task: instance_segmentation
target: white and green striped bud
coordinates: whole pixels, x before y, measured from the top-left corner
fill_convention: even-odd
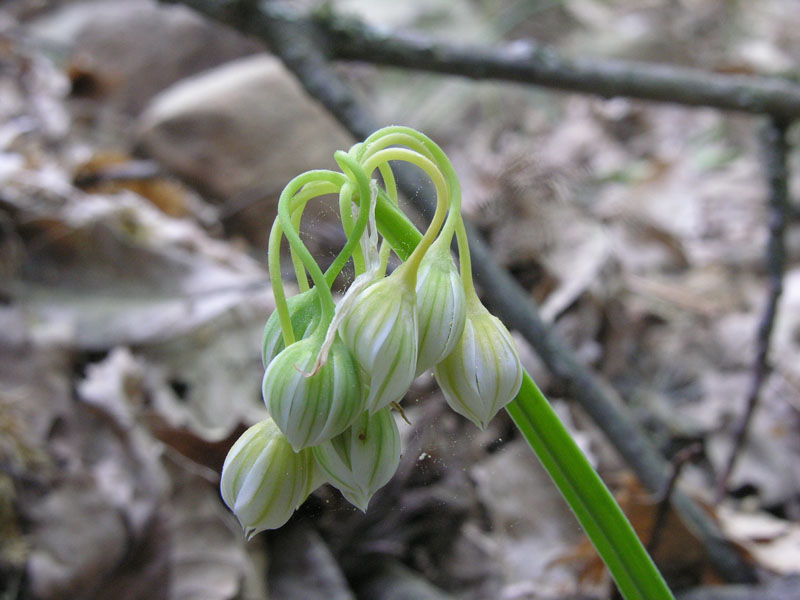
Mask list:
[[[265,403],[270,414],[295,451],[327,441],[347,429],[365,408],[365,399],[357,367],[350,352],[340,340],[334,340],[325,363],[321,366],[316,365],[322,343],[317,335],[290,345],[274,358],[264,374],[262,389]]]
[[[401,400],[410,387],[415,377],[417,358],[417,316],[414,284],[409,285],[407,278],[398,276],[401,272],[397,272],[370,285],[356,297],[339,325],[339,334],[353,354],[367,376],[368,393],[366,407],[371,415],[393,402]]]
[[[510,334],[501,321],[492,315],[476,299],[468,302],[465,327],[461,338],[450,355],[434,368],[434,373],[449,405],[453,410],[469,419],[484,430],[492,418],[516,396],[521,385],[523,371],[515,344]]]
[[[416,289],[417,297],[416,301],[418,316],[418,353],[416,373],[418,375],[437,364],[451,353],[461,336],[464,329],[466,312],[466,302],[464,288],[458,271],[449,250],[449,240],[440,237],[424,256],[419,267]]]
[[[303,339],[309,335],[317,325],[321,317],[321,311],[315,287],[304,292],[288,298],[287,303],[295,338],[298,340]],[[262,360],[265,367],[285,348],[283,334],[277,309],[275,310],[268,319],[265,327],[262,342]]]
[[[371,416],[365,411],[350,428],[340,435],[312,449],[318,464],[330,483],[339,489],[345,498],[353,505],[365,512],[372,495],[390,480],[396,471],[399,464],[401,453],[400,435],[390,408],[384,408]]]
[[[263,530],[279,528],[288,521],[295,510],[303,503],[310,493],[324,481],[310,449],[295,453],[276,425],[270,418],[249,428],[234,444],[227,455],[222,471],[220,487],[222,497],[229,509],[236,515],[248,538]]]

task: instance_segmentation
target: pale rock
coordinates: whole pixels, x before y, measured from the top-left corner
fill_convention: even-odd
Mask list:
[[[176,81],[232,60],[259,51],[257,43],[207,20],[185,7],[160,5],[152,0],[106,0],[69,4],[31,24],[30,28],[34,36],[66,55],[76,94],[96,97],[130,114],[138,114],[153,96]]]
[[[337,168],[332,154],[338,149],[348,150],[353,140],[321,106],[306,95],[300,85],[275,56],[261,54],[236,61],[177,84],[158,96],[140,118],[139,137],[142,148],[175,174],[191,182],[206,194],[226,202],[233,212],[248,208],[239,216],[247,237],[261,241],[266,233],[264,229],[275,217],[280,190],[294,177],[310,169]],[[323,224],[336,214],[334,210],[323,213],[313,201],[307,210],[316,224]]]

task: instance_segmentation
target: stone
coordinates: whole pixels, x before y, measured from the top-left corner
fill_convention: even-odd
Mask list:
[[[138,135],[140,147],[174,174],[190,183],[212,199],[226,203],[222,213],[236,213],[245,237],[264,245],[267,228],[276,215],[278,197],[283,188],[292,178],[310,169],[337,168],[333,156],[336,150],[349,148],[354,141],[323,107],[306,95],[300,85],[276,57],[268,54],[261,54],[235,61],[174,85],[155,98],[141,116]],[[309,204],[310,220],[323,230],[338,211],[334,208],[320,212],[319,203]]]
[[[176,81],[232,60],[258,51],[259,46],[256,42],[207,20],[185,7],[160,5],[152,0],[114,0],[69,4],[29,25],[33,35],[64,52],[67,58],[67,69],[72,81],[74,95],[97,98],[129,114],[137,115],[153,96]]]

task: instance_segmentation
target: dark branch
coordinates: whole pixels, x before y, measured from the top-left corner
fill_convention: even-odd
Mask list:
[[[687,464],[695,459],[703,451],[701,443],[696,442],[683,449],[673,457],[672,464],[672,471],[667,481],[663,490],[659,493],[658,504],[654,521],[647,547],[648,552],[653,555],[661,542],[669,511],[671,496],[675,490],[678,479],[683,469]]]
[[[149,181],[163,176],[164,172],[156,162],[147,160],[132,160],[122,163],[109,165],[90,172],[78,173],[74,179],[74,185],[83,189],[105,183]]]
[[[771,119],[766,131],[764,143],[765,167],[767,171],[769,190],[768,220],[769,230],[765,263],[768,280],[768,295],[756,334],[756,354],[744,413],[734,429],[732,451],[717,483],[716,500],[720,501],[727,489],[729,480],[746,440],[752,418],[759,402],[762,387],[769,374],[768,353],[778,302],[783,289],[783,279],[786,261],[786,252],[784,235],[790,211],[788,188],[788,148],[786,136],[789,122]]]
[[[354,19],[341,17],[327,11],[310,16],[273,2],[261,3],[251,0],[161,0],[165,2],[186,4],[211,17],[224,21],[240,30],[260,37],[263,17],[267,17],[273,24],[313,32],[315,41],[329,59],[352,60],[479,79],[503,80],[595,95],[607,98],[623,96],[640,99],[771,115],[786,118],[800,118],[800,84],[776,77],[730,75],[677,66],[607,59],[568,58],[551,47],[525,40],[488,48],[451,45],[417,34],[380,30]],[[251,21],[242,15],[258,13],[262,16]]]
[[[358,21],[328,15],[315,16],[315,21],[323,32],[331,57],[481,79],[504,80],[590,94],[607,98],[620,96],[695,106],[702,106],[787,117],[800,117],[800,85],[778,78],[727,75],[683,67],[629,61],[576,58],[565,57],[552,48],[532,41],[520,41],[492,48],[483,48],[451,45],[418,35],[384,31],[369,27]],[[283,14],[273,16],[286,21],[300,22],[302,17]]]
[[[468,226],[474,273],[483,290],[486,303],[511,328],[516,329],[531,343],[553,374],[568,388],[569,392],[605,433],[609,440],[647,488],[654,492],[663,489],[670,472],[669,466],[637,424],[616,392],[582,365],[557,334],[545,324],[529,296],[508,273],[494,262],[485,243],[473,228]],[[261,11],[252,0],[167,0],[188,5],[206,15],[264,40],[295,74],[306,90],[329,110],[356,139],[363,139],[379,127],[366,108],[360,106],[348,88],[330,67],[318,42],[329,40],[311,20],[291,17],[267,3]],[[751,582],[756,580],[752,568],[744,562],[723,537],[718,528],[698,505],[677,489],[672,495],[673,505],[689,528],[704,544],[713,563],[726,580],[736,582]],[[416,176],[410,177],[407,171],[398,171],[397,178],[400,189],[424,214],[432,214],[433,199],[428,194],[420,193]]]

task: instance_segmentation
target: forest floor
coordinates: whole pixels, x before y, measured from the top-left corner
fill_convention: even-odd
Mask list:
[[[396,599],[531,600],[611,597],[609,577],[552,483],[503,413],[483,432],[448,410],[431,374],[422,374],[404,400],[403,457],[398,473],[361,514],[327,486],[314,493],[286,527],[248,541],[218,496],[219,472],[227,451],[244,428],[263,418],[260,346],[264,323],[274,307],[265,264],[265,240],[283,184],[303,170],[332,166],[332,153],[355,142],[261,45],[176,7],[140,0],[89,3],[11,0],[0,12],[0,598]],[[670,512],[653,554],[674,589],[692,598],[796,598],[800,565],[800,232],[797,198],[800,182],[800,128],[788,130],[791,208],[785,228],[785,276],[770,342],[769,367],[749,433],[721,500],[716,492],[754,376],[757,333],[767,303],[768,184],[764,153],[766,118],[619,98],[607,100],[537,88],[343,63],[336,68],[382,123],[408,124],[429,134],[449,153],[462,180],[465,213],[484,235],[498,264],[512,273],[578,358],[617,390],[634,416],[669,460],[691,455],[678,480],[761,577],[761,588],[714,591],[723,582],[695,536]],[[708,71],[797,77],[800,58],[800,9],[790,0],[760,2],[628,0],[374,2],[342,0],[331,5],[375,25],[421,31],[452,42],[488,45],[530,36],[570,56],[605,57],[698,67]],[[548,396],[645,541],[651,541],[660,499],[647,492],[522,336],[515,335],[525,366]],[[331,211],[318,207],[307,218],[305,237],[322,263],[337,252],[344,240]]]

